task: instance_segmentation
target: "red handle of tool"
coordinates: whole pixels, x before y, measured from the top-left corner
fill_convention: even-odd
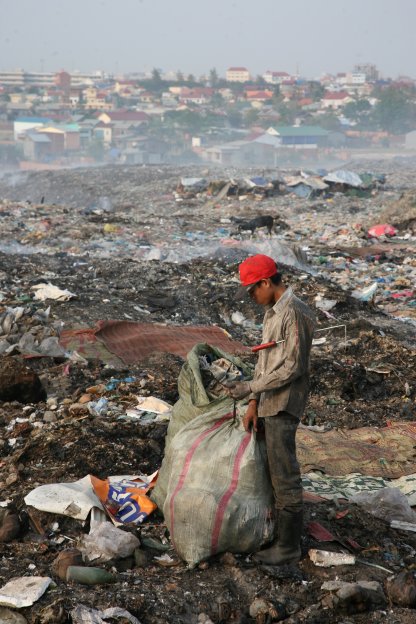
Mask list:
[[[270,341],[272,342],[265,343],[252,347],[251,350],[253,353],[276,346],[276,341]]]

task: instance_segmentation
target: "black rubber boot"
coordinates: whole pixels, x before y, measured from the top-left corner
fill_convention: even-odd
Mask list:
[[[256,561],[268,565],[281,565],[293,563],[297,563],[300,559],[301,555],[300,541],[302,532],[303,520],[303,511],[293,512],[284,509],[279,511],[278,522],[278,539],[268,548],[257,553],[253,558]]]

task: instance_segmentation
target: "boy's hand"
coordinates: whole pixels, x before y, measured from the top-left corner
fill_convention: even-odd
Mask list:
[[[227,394],[235,400],[239,400],[244,398],[251,393],[251,388],[249,382],[237,382],[231,384],[227,386]]]
[[[250,401],[246,412],[243,418],[243,426],[246,431],[251,431],[251,429],[257,432],[258,430],[258,422],[257,405],[257,401]]]

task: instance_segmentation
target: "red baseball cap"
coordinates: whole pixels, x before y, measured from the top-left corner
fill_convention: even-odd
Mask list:
[[[269,256],[262,254],[255,254],[257,255],[251,256],[242,262],[239,266],[239,272],[241,285],[248,288],[263,279],[271,277],[279,271],[275,261]]]

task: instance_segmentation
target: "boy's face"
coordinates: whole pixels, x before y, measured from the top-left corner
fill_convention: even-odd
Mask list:
[[[266,278],[259,281],[255,284],[252,287],[249,291],[250,296],[257,304],[265,306],[275,302],[274,291],[273,285],[270,279]]]

